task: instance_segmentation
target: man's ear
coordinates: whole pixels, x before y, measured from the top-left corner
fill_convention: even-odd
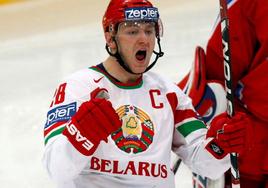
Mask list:
[[[111,50],[115,50],[116,49],[116,45],[112,35],[110,32],[105,32],[105,39],[108,46]]]

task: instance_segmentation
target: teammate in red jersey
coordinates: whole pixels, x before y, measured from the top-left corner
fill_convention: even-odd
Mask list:
[[[243,154],[239,156],[239,169],[241,177],[241,188],[268,188],[268,124],[268,78],[267,74],[268,70],[268,0],[228,0],[228,11],[230,35],[231,58],[233,79],[233,88],[235,92],[235,111],[243,111],[251,121],[251,128],[253,132],[251,139],[252,143],[251,147],[247,148]],[[211,36],[208,42],[206,52],[205,70],[206,80],[224,83],[223,59],[222,44],[220,21],[218,20]],[[192,98],[197,98],[192,93]],[[224,187],[228,187],[227,182]]]
[[[233,75],[233,86],[235,90],[235,109],[244,111],[251,120],[251,125],[254,132],[252,139],[254,142],[253,148],[247,148],[247,151],[239,157],[239,168],[241,175],[241,187],[256,188],[268,186],[268,181],[267,177],[268,173],[268,92],[268,78],[267,74],[268,70],[268,0],[234,0],[228,2],[228,14],[230,26],[230,31],[231,59]],[[207,45],[206,56],[206,75],[208,80],[217,80],[224,81],[224,75],[221,67],[223,67],[223,57],[222,52],[220,24],[218,23]]]

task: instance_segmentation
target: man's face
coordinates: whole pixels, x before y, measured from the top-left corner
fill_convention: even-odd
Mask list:
[[[124,22],[119,24],[118,31],[116,35],[116,39],[118,44],[118,49],[124,61],[134,73],[143,73],[146,69],[148,65],[155,46],[155,38],[156,34],[155,27],[155,22]]]

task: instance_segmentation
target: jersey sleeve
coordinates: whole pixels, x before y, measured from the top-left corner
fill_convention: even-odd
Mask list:
[[[59,184],[68,180],[72,179],[80,173],[90,158],[85,156],[81,154],[70,144],[68,140],[65,136],[61,134],[65,127],[67,123],[76,112],[81,104],[86,101],[90,99],[90,93],[91,89],[86,84],[82,82],[77,79],[70,78],[60,84],[56,90],[54,97],[47,114],[47,119],[44,128],[44,140],[45,148],[43,158],[43,163],[49,175],[53,180]]]
[[[193,107],[191,103],[191,99],[184,94],[182,91],[175,95],[177,95],[178,104],[174,112],[175,129],[173,137],[173,150],[193,172],[197,173],[210,178],[215,179],[221,176],[230,166],[229,158],[227,157],[221,160],[215,158],[204,148],[209,141],[210,140],[206,140],[206,136],[207,130],[206,126],[202,121],[198,119],[198,116]]]

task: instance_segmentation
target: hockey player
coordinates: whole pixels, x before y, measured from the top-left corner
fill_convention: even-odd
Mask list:
[[[235,91],[235,110],[243,111],[250,120],[250,127],[253,133],[250,138],[253,142],[238,159],[241,179],[241,188],[268,188],[268,138],[267,140],[268,131],[268,76],[266,75],[268,71],[268,29],[267,25],[268,21],[268,0],[228,0],[228,15],[229,19],[231,59],[233,76],[233,88]],[[205,72],[206,80],[211,80],[223,83],[224,79],[223,63],[221,31],[219,19],[208,42],[206,52]],[[230,187],[227,180],[224,187]],[[196,98],[193,94],[192,98]]]
[[[117,188],[136,187],[143,188],[154,187],[161,188],[165,187],[174,188],[174,174],[171,169],[171,149],[195,172],[211,178],[219,178],[230,166],[228,152],[241,152],[246,145],[245,135],[248,130],[248,122],[243,113],[236,113],[233,119],[229,119],[225,113],[218,116],[211,124],[211,128],[207,130],[205,124],[198,119],[190,100],[176,85],[164,78],[149,71],[163,54],[160,44],[160,39],[162,28],[158,10],[148,0],[111,0],[103,17],[103,27],[109,56],[103,63],[74,73],[61,83],[56,91],[48,112],[44,131],[45,137],[44,165],[52,179],[62,188],[95,188],[106,187]],[[155,56],[154,62],[150,63],[151,56],[154,52]],[[156,41],[160,52],[154,51]]]

